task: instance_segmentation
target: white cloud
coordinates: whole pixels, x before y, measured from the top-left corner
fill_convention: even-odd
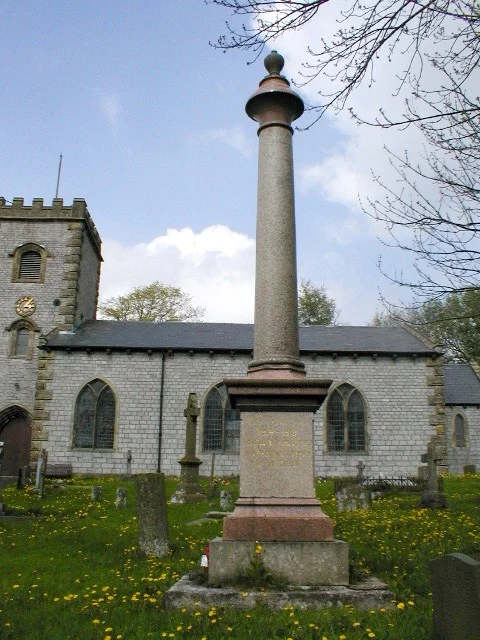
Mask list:
[[[221,322],[253,322],[254,282],[254,240],[223,225],[215,225],[206,228],[197,233],[190,228],[178,229],[168,229],[164,235],[155,237],[151,242],[125,246],[115,241],[107,241],[103,243],[104,264],[102,270],[100,298],[104,299],[126,293],[136,286],[142,286],[158,280],[167,284],[178,286],[191,295],[194,304],[206,307],[205,320]]]
[[[116,126],[118,123],[121,110],[120,102],[118,96],[114,94],[101,94],[99,100],[99,105],[102,112],[104,116],[107,120],[111,126]]]
[[[191,140],[198,140],[202,142],[207,142],[216,141],[226,145],[241,153],[245,157],[251,156],[252,152],[252,145],[250,140],[246,133],[244,128],[238,125],[234,125],[230,127],[221,127],[210,129],[192,136]]]

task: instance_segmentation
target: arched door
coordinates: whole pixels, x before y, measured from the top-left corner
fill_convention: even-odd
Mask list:
[[[0,442],[4,443],[3,447],[4,453],[1,465],[1,475],[6,476],[17,476],[20,468],[29,464],[30,449],[31,441],[31,427],[24,417],[15,417],[4,425],[0,432]]]

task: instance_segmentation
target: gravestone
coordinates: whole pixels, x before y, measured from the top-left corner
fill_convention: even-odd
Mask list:
[[[42,449],[38,458],[37,464],[36,475],[36,483],[35,487],[40,497],[43,497],[44,487],[44,479],[46,471],[48,456],[48,452],[44,449]]]
[[[427,463],[427,491],[422,494],[420,502],[420,506],[428,507],[433,509],[446,507],[446,500],[444,494],[439,491],[439,486],[437,468],[437,461],[443,458],[437,454],[436,441],[434,436],[429,442],[427,446],[427,452],[421,455],[421,463]]]
[[[215,452],[213,452],[211,457],[210,478],[208,492],[208,498],[210,499],[215,498],[218,494],[218,486],[215,480]]]
[[[199,467],[202,463],[200,459],[196,456],[196,444],[197,422],[200,411],[197,401],[197,395],[194,393],[189,393],[184,414],[186,418],[186,433],[185,456],[178,462],[181,466],[181,474],[180,483],[177,489],[172,496],[171,503],[185,503],[200,502],[206,500],[206,497],[199,482]]]
[[[351,511],[358,509],[368,509],[371,507],[372,499],[371,491],[362,486],[357,484],[351,484],[344,487],[335,493],[337,500],[338,508],[338,512]]]
[[[478,640],[480,636],[480,563],[461,553],[452,553],[435,559],[429,562],[430,567],[433,603],[433,623],[435,640]]]
[[[7,508],[5,503],[1,502],[0,503],[0,516],[5,516],[6,514],[6,510]]]
[[[467,464],[469,465],[464,465],[463,470],[464,475],[475,474],[476,472],[476,466],[473,464]]]
[[[127,491],[126,489],[122,487],[118,487],[116,491],[116,497],[115,506],[118,508],[122,508],[126,506],[127,502]]]
[[[147,555],[163,556],[167,552],[169,541],[165,484],[164,474],[140,474],[135,476],[135,485],[137,512],[139,543],[140,550]]]
[[[4,454],[4,442],[2,441],[0,441],[0,475],[2,475],[2,470]]]
[[[357,475],[356,480],[358,484],[361,484],[362,480],[364,480],[364,471],[366,467],[363,461],[360,460],[357,464],[356,466],[357,470]]]
[[[92,486],[91,491],[91,500],[95,502],[100,500],[102,491],[102,487],[100,486]]]
[[[232,495],[229,491],[225,490],[221,490],[220,493],[220,509],[223,511],[230,511],[232,507],[233,503],[233,499]]]
[[[128,477],[130,477],[132,473],[132,462],[133,458],[131,449],[127,451],[126,464],[126,473]]]

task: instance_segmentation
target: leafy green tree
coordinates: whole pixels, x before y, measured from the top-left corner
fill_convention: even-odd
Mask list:
[[[324,287],[316,287],[308,280],[300,280],[298,300],[298,307],[299,323],[305,325],[329,325],[336,324],[339,312],[333,299],[328,297]]]
[[[375,315],[371,324],[378,326],[407,325],[422,333],[435,343],[441,345],[445,351],[447,360],[465,362],[480,363],[480,342],[479,338],[480,324],[480,290],[469,290],[461,293],[452,293],[441,299],[433,299],[419,306]]]
[[[102,318],[117,320],[133,320],[149,322],[157,322],[200,321],[205,313],[205,308],[191,305],[191,297],[178,287],[166,285],[158,281],[156,281],[149,285],[136,287],[128,294],[109,298],[99,305],[99,311]]]

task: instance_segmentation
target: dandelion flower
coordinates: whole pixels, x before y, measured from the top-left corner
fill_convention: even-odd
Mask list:
[[[404,610],[405,608],[405,604],[402,602],[400,602],[397,604],[397,608],[401,610]]]

